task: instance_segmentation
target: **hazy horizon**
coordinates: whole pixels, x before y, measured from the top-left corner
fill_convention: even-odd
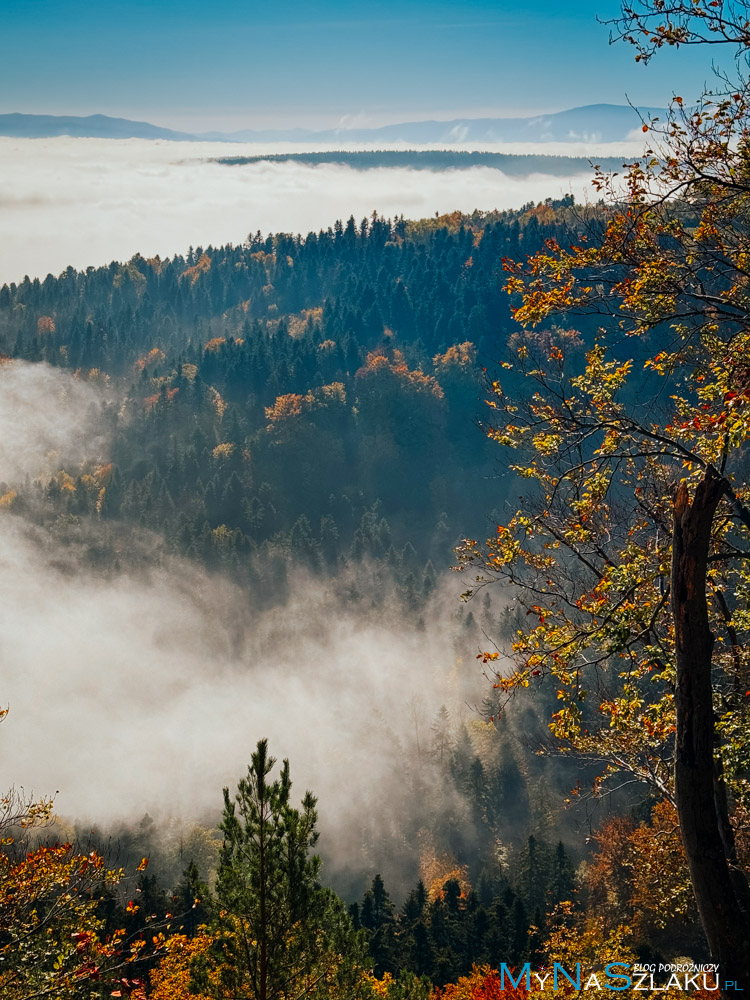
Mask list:
[[[245,128],[340,127],[346,123],[373,126],[400,121],[549,113],[590,103],[593,91],[598,102],[664,106],[676,91],[690,102],[701,91],[707,73],[701,53],[665,51],[649,66],[634,64],[634,50],[626,44],[608,46],[608,21],[620,13],[618,0],[580,0],[574,5],[541,0],[530,8],[484,0],[404,0],[396,6],[384,0],[365,0],[355,5],[325,0],[313,12],[299,0],[290,0],[281,8],[236,0],[219,0],[209,7],[192,0],[151,5],[116,2],[99,6],[88,0],[73,0],[62,7],[53,0],[38,0],[34,5],[11,0],[3,10],[4,59],[0,69],[0,112],[85,115],[97,113],[149,121],[180,130],[236,130]]]
[[[0,115],[27,115],[82,118],[101,116],[149,124],[162,128],[196,134],[223,132],[228,134],[245,130],[290,130],[294,129],[319,131],[332,130],[376,129],[390,125],[418,123],[426,121],[445,122],[482,119],[519,119],[551,116],[581,108],[602,106],[627,107],[628,103],[624,95],[620,101],[586,100],[574,105],[557,102],[508,108],[500,106],[476,106],[459,109],[426,109],[401,112],[389,111],[365,111],[350,113],[309,116],[302,113],[296,119],[294,110],[287,115],[252,116],[238,115],[228,117],[219,112],[198,116],[170,114],[167,110],[160,118],[148,109],[130,115],[93,105],[87,110],[46,110],[42,107],[32,110],[3,104],[0,97]],[[659,102],[641,101],[637,104],[642,107],[655,107]]]

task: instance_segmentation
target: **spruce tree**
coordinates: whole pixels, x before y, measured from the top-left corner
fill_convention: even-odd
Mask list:
[[[360,912],[361,925],[366,929],[369,952],[373,960],[375,976],[381,977],[386,972],[395,973],[397,969],[395,950],[395,935],[394,908],[381,876],[377,874],[374,878],[370,888],[365,894]]]

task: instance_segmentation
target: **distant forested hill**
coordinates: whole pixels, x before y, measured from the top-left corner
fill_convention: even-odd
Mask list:
[[[238,166],[260,162],[295,162],[309,165],[342,164],[357,170],[396,167],[436,171],[488,167],[513,176],[526,176],[536,173],[567,177],[577,173],[591,173],[592,161],[584,157],[526,154],[521,155],[472,151],[434,150],[373,150],[356,152],[340,151],[265,154],[219,158],[217,162],[231,166]],[[605,171],[616,171],[622,167],[622,159],[610,158],[597,158],[597,164]]]
[[[429,559],[447,565],[456,539],[467,530],[484,531],[486,511],[501,508],[509,479],[497,479],[496,452],[475,425],[483,410],[483,369],[504,356],[512,326],[502,260],[534,251],[548,237],[563,235],[571,199],[514,212],[449,216],[416,223],[370,218],[304,237],[255,235],[242,246],[196,248],[169,260],[136,256],[129,261],[0,288],[0,348],[6,355],[68,367],[84,379],[108,384],[119,401],[107,412],[112,432],[111,463],[99,469],[61,469],[42,497],[42,511],[71,525],[90,518],[152,528],[175,550],[249,581],[257,564],[274,580],[290,559],[322,572],[366,555],[393,565],[417,595],[435,583]]]

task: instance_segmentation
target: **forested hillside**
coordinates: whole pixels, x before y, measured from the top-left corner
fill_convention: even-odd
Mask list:
[[[589,158],[560,155],[526,154],[512,154],[476,151],[427,150],[385,150],[352,151],[336,151],[296,153],[292,152],[219,157],[217,162],[230,166],[240,166],[261,162],[289,162],[313,165],[330,164],[342,164],[357,170],[367,170],[375,168],[404,167],[420,170],[457,170],[481,166],[495,169],[508,176],[527,176],[538,173],[554,177],[570,177],[577,173],[589,175],[590,167]],[[602,169],[615,170],[622,166],[619,158],[605,157],[598,160]]]
[[[579,211],[568,198],[510,212],[455,215],[417,222],[374,217],[304,237],[255,235],[242,247],[198,248],[168,260],[142,258],[1,288],[0,341],[5,357],[67,368],[95,393],[96,420],[108,442],[100,461],[64,462],[49,478],[1,485],[1,507],[43,528],[96,575],[181,557],[244,588],[252,616],[284,603],[296,578],[334,581],[329,613],[348,605],[388,626],[417,631],[435,626],[435,596],[458,540],[503,519],[515,485],[481,428],[488,376],[519,348],[504,281],[504,261],[534,254],[566,236]],[[582,910],[628,954],[661,959],[679,947],[700,959],[706,952],[695,916],[686,904],[687,876],[673,830],[673,812],[642,789],[606,800],[628,816],[605,821],[587,790],[598,774],[598,761],[549,761],[545,717],[556,711],[555,691],[546,688],[507,711],[502,695],[488,685],[476,706],[432,706],[426,741],[413,706],[415,734],[392,732],[393,756],[402,770],[397,792],[351,834],[362,861],[332,857],[330,832],[325,873],[350,905],[309,895],[305,919],[316,913],[346,959],[329,967],[340,989],[415,999],[466,976],[465,990],[495,989],[489,968],[541,962],[555,940],[561,962],[572,955],[564,935]],[[129,868],[144,854],[152,865],[134,892],[109,875],[98,883],[102,940],[120,933],[136,950],[116,952],[128,969],[123,988],[138,992],[150,980],[155,998],[183,997],[188,975],[210,997],[241,987],[229,975],[252,975],[257,956],[227,961],[220,951],[237,947],[237,916],[256,903],[234,881],[242,875],[228,845],[239,834],[225,811],[224,846],[200,824],[178,837],[149,819],[104,829],[58,825],[58,835],[107,854],[112,838]],[[453,605],[450,642],[458,671],[488,640],[507,641],[517,624],[501,600],[486,598],[463,610]],[[631,869],[635,855],[677,858],[673,886],[680,905],[666,919],[648,881]],[[303,964],[330,960],[309,944],[299,956]],[[374,975],[348,979],[348,961]],[[511,371],[505,385],[520,388],[524,374]],[[624,913],[634,920],[629,937],[619,927]],[[596,833],[582,845],[581,824]],[[384,865],[394,874],[390,886],[380,875]],[[583,947],[596,956],[596,933]]]
[[[68,367],[112,399],[103,416],[114,434],[108,462],[99,468],[62,470],[46,488],[47,514],[116,520],[162,532],[173,550],[244,579],[286,557],[317,570],[335,568],[341,560],[370,556],[412,573],[417,591],[433,585],[433,566],[450,563],[452,546],[464,532],[481,528],[489,510],[502,504],[504,490],[495,455],[475,425],[483,410],[483,369],[506,355],[510,323],[509,301],[502,284],[502,257],[532,252],[561,230],[568,203],[534,206],[516,213],[457,215],[419,223],[371,218],[305,237],[255,235],[242,247],[199,248],[169,260],[134,258],[130,262],[3,287],[0,291],[0,345],[7,356]],[[259,563],[249,558],[261,548],[265,554]]]
[[[674,95],[668,111],[642,121],[643,154],[613,174],[594,169],[595,202],[556,201],[410,221],[373,215],[306,236],[257,233],[238,246],[190,248],[184,256],[144,256],[0,288],[0,643],[5,671],[0,706],[8,791],[0,794],[0,1000],[522,1000],[645,991],[700,1000],[750,990],[750,300],[750,0],[633,0],[608,22],[611,40],[631,43],[641,64],[666,47],[713,46],[715,83],[699,97]],[[416,167],[502,162],[483,153],[302,153],[311,176],[331,157],[329,178],[345,175],[339,163],[398,164],[415,186],[436,180]],[[583,59],[582,18],[554,14],[555,51],[576,51],[587,88],[605,84]],[[534,10],[532,71],[546,90],[565,81],[545,53]],[[334,20],[306,17],[302,30],[319,72]],[[245,182],[247,157],[211,162],[211,169]],[[481,18],[487,44],[512,38],[503,19]],[[578,129],[579,114],[528,119],[549,138],[549,124]],[[461,48],[459,25],[442,25],[452,54]],[[369,13],[365,24],[379,46],[385,21]],[[37,798],[28,774],[62,791]],[[364,44],[349,50],[383,74]],[[463,54],[481,62],[479,38]]]
[[[617,213],[579,208],[568,198],[507,213],[459,214],[416,222],[373,217],[304,237],[255,235],[240,247],[200,248],[167,260],[142,257],[0,289],[0,347],[7,362],[65,368],[88,391],[90,417],[102,435],[83,459],[46,455],[52,474],[0,484],[2,513],[31,524],[57,561],[104,584],[121,573],[191,564],[207,578],[230,580],[246,601],[234,641],[302,588],[326,587],[318,612],[332,619],[343,613],[417,636],[439,626],[454,677],[452,705],[414,701],[399,731],[382,719],[376,748],[399,775],[374,790],[383,800],[350,831],[327,831],[325,869],[315,854],[317,809],[310,793],[293,809],[286,764],[277,779],[262,739],[235,798],[226,791],[220,838],[199,822],[175,832],[150,818],[94,827],[64,819],[35,833],[50,807],[8,798],[0,828],[30,827],[3,856],[0,890],[23,886],[19,906],[57,894],[60,958],[35,953],[40,926],[10,914],[31,942],[29,963],[41,991],[63,981],[73,997],[80,981],[96,996],[99,976],[115,994],[167,998],[289,997],[286,974],[308,995],[414,998],[508,996],[501,971],[550,963],[663,962],[683,953],[699,964],[710,957],[693,899],[670,783],[672,681],[649,645],[641,676],[613,693],[609,660],[653,634],[665,602],[659,534],[635,550],[631,520],[611,528],[599,478],[580,496],[575,478],[548,479],[565,441],[556,428],[564,365],[573,366],[572,391],[590,394],[593,428],[607,430],[613,393],[636,415],[651,406],[644,381],[624,386],[631,369],[680,384],[650,356],[664,331],[662,314],[648,320],[635,343],[619,337],[604,364],[596,308],[567,323],[578,302],[558,294],[553,262],[576,235],[570,266],[580,281],[600,263],[582,247],[588,239],[612,239]],[[446,613],[439,589],[461,539],[460,562],[507,582],[508,590]],[[494,663],[505,649],[520,665],[516,672],[491,674],[474,704],[461,704],[464,662]],[[598,649],[593,702],[565,657],[584,656],[590,642]],[[518,479],[510,464],[531,445],[534,457],[520,473],[551,492],[529,490],[516,513]],[[726,695],[726,726],[741,725],[739,650],[733,652],[734,692]],[[532,337],[515,323],[541,308],[561,320]],[[600,582],[576,599],[576,559]],[[735,735],[728,780],[739,789],[743,745]],[[537,275],[511,262],[525,259],[554,277],[535,299]],[[138,884],[106,866],[113,843]],[[20,983],[18,1000],[33,996],[22,965],[6,981]],[[488,527],[496,533],[483,550],[468,538]],[[602,783],[620,773],[628,777],[605,798]],[[575,469],[594,462],[583,437]],[[695,209],[685,202],[677,212],[693,228]],[[602,462],[619,457],[604,441]],[[560,484],[573,491],[560,508]],[[652,550],[654,566],[637,569]],[[274,643],[293,634],[286,623]]]

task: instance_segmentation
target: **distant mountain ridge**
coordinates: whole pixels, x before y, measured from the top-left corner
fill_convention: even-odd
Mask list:
[[[404,142],[417,144],[442,143],[449,145],[465,142],[611,142],[628,140],[639,128],[643,118],[664,114],[664,109],[646,107],[637,109],[630,106],[595,104],[546,115],[504,118],[460,118],[449,121],[419,121],[399,123],[373,128],[339,128],[323,130],[296,129],[243,130],[229,133],[223,132],[185,133],[143,122],[100,115],[86,117],[13,114],[0,115],[0,135],[31,138],[52,137],[64,135],[79,137],[163,139],[178,141],[265,142]]]
[[[167,139],[181,141],[194,141],[195,137],[188,133],[180,132],[148,123],[135,121],[98,114],[85,117],[69,116],[13,114],[0,115],[0,135],[6,136],[30,138],[45,138],[65,135],[77,137],[126,138]]]

